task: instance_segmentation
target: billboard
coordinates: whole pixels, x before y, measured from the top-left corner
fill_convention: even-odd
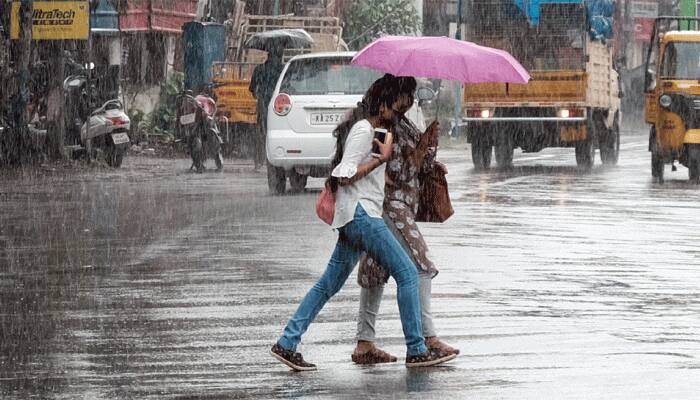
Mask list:
[[[653,29],[654,21],[658,14],[658,2],[646,0],[648,1],[636,0],[638,1],[631,1],[630,8],[631,15],[634,21],[634,32],[636,40],[642,42],[649,42]]]
[[[33,1],[32,28],[32,38],[35,40],[87,40],[89,31],[89,8],[88,1]],[[19,16],[20,2],[14,1],[12,2],[10,31],[12,39],[19,39]]]

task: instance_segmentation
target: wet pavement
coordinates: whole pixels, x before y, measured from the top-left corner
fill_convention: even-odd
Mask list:
[[[324,268],[337,236],[315,216],[313,206],[322,181],[314,178],[304,194],[269,197],[265,174],[252,172],[252,165],[227,160],[225,173],[189,174],[189,161],[127,156],[121,171],[97,168],[75,174],[50,172],[3,175],[0,190],[0,395],[4,399],[365,398],[387,399],[411,397],[432,398],[525,399],[559,398],[696,399],[700,372],[700,218],[699,187],[687,183],[687,169],[667,170],[666,184],[652,184],[644,134],[623,136],[619,166],[603,169],[598,158],[591,174],[577,173],[573,149],[550,149],[532,154],[516,153],[513,170],[478,173],[472,169],[467,144],[452,144],[441,149],[439,158],[450,167],[449,181],[455,214],[446,224],[425,224],[421,227],[441,272],[433,282],[433,310],[440,335],[463,352],[455,361],[439,368],[408,370],[403,366],[404,349],[393,282],[386,291],[378,323],[379,345],[400,357],[399,363],[365,368],[351,363],[359,290],[353,274],[345,288],[325,307],[299,347],[307,359],[320,365],[316,373],[292,373],[266,353],[300,300]]]

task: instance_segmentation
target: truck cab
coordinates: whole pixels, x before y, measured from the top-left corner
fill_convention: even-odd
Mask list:
[[[650,49],[647,55],[645,83],[645,121],[651,125],[649,136],[649,150],[651,154],[651,166],[652,178],[663,183],[665,164],[677,161],[688,168],[690,180],[697,183],[700,179],[700,32],[698,28],[700,18],[692,17],[660,17],[655,20]]]

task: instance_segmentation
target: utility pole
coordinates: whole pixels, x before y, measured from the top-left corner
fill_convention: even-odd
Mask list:
[[[457,40],[461,40],[462,38],[461,26],[462,24],[462,0],[457,0],[457,25],[456,30],[455,37]]]
[[[464,85],[458,82],[455,85],[455,91],[454,124],[454,129],[457,130],[461,119],[461,101],[462,101]],[[457,24],[455,32],[455,39],[462,40],[462,22],[463,16],[462,11],[462,0],[457,0]]]
[[[63,39],[49,42],[51,58],[51,61],[55,63],[55,68],[49,76],[49,82],[47,104],[47,155],[54,160],[60,160],[64,158],[65,126],[63,87],[62,85],[65,74],[65,64],[63,52],[64,46]]]
[[[9,104],[8,97],[8,72],[10,63],[9,61],[10,57],[9,54],[10,50],[9,43],[9,26],[6,25],[3,17],[6,13],[6,7],[1,1],[0,4],[0,25],[0,85],[4,90],[0,94],[0,123],[4,123],[4,119],[6,112],[5,107]],[[2,151],[2,144],[0,144],[0,151]],[[0,160],[4,156],[0,154]]]

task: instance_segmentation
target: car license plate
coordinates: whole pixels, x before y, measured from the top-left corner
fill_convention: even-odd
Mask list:
[[[335,125],[343,121],[344,117],[344,113],[310,113],[310,121],[311,125]]]
[[[181,116],[180,119],[180,123],[183,125],[188,125],[194,123],[196,118],[196,114],[194,113],[190,113],[192,114],[186,114]]]
[[[128,143],[130,140],[127,134],[125,133],[117,133],[111,135],[114,144],[117,144]]]

